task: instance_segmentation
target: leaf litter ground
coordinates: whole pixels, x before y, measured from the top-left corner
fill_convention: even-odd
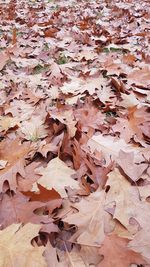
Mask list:
[[[149,106],[150,96],[150,75],[149,26],[150,20],[149,1],[137,1],[133,0],[115,1],[98,0],[84,1],[56,1],[52,0],[36,1],[6,1],[2,0],[0,4],[0,136],[0,247],[0,267],[11,266],[21,267],[34,266],[62,267],[67,266],[86,267],[90,266],[106,267],[150,266],[150,228],[149,224],[150,212],[150,152],[149,148],[150,126]]]

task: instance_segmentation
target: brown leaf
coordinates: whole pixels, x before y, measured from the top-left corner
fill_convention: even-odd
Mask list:
[[[146,169],[147,169],[148,165],[146,163],[136,164],[134,162],[134,152],[128,152],[128,153],[121,150],[120,149],[119,155],[117,161],[117,162],[127,176],[128,175],[133,181],[137,181],[141,176]]]
[[[5,52],[1,52],[0,55],[0,70],[2,70],[6,64],[9,59],[9,55]]]
[[[56,28],[50,28],[44,31],[45,38],[46,37],[50,37],[54,38],[55,37],[57,32],[58,32],[58,29]]]
[[[104,256],[104,258],[100,263],[98,266],[99,267],[128,267],[132,264],[136,264],[140,265],[141,264],[145,264],[145,262],[141,255],[131,250],[127,247],[128,241],[128,239],[121,238],[113,234],[106,236],[106,237],[102,246],[99,251],[100,254]]]
[[[29,146],[29,142],[28,144],[24,143],[25,144],[20,144],[18,139],[16,139],[12,141],[7,140],[0,143],[0,155],[2,159],[7,161],[8,162],[5,168],[1,170],[0,171],[1,180],[0,181],[0,192],[2,192],[3,187],[3,183],[6,181],[8,181],[10,189],[15,191],[17,186],[17,182],[16,177],[17,173],[20,173],[24,178],[25,174],[24,168],[25,164],[25,158],[28,154],[28,153],[31,149]]]
[[[141,69],[136,69],[129,73],[131,74],[128,75],[128,79],[130,83],[130,84],[134,84],[139,86],[148,87],[150,86],[150,69],[149,67],[145,67]]]
[[[46,202],[50,200],[59,199],[60,197],[60,196],[54,189],[50,190],[47,189],[41,185],[37,183],[37,185],[39,190],[36,194],[36,192],[26,191],[28,192],[22,192],[22,194],[30,198],[30,201],[35,201]]]

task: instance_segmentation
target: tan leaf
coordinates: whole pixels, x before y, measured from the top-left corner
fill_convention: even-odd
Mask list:
[[[146,169],[148,166],[147,164],[143,163],[139,164],[135,164],[134,161],[134,153],[132,152],[128,152],[128,153],[121,150],[120,149],[119,155],[117,161],[117,162],[124,172],[126,174],[134,181],[137,181]]]
[[[150,241],[149,243],[150,239],[150,228],[148,223],[145,227],[145,228],[142,229],[137,233],[132,241],[130,241],[128,245],[129,249],[131,249],[138,253],[141,253],[145,258],[150,265]]]
[[[101,191],[101,192],[97,191],[86,198],[81,200],[80,202],[72,206],[79,211],[78,212],[71,215],[69,215],[63,220],[68,223],[76,225],[78,228],[78,230],[76,234],[78,244],[82,244],[92,246],[100,246],[105,236],[104,231],[104,218],[105,214],[104,207],[105,196],[105,192]]]
[[[60,266],[70,267],[85,267],[87,266],[84,261],[84,260],[81,255],[79,251],[79,250],[74,247],[70,253],[68,251],[64,252],[59,251],[59,253],[58,254],[62,265],[59,266],[62,267]]]
[[[36,141],[41,138],[43,138],[47,136],[47,132],[43,124],[45,123],[40,119],[42,118],[38,117],[33,117],[28,121],[24,121],[21,125],[21,130],[27,140]]]
[[[16,190],[17,184],[16,178],[16,174],[19,173],[24,177],[25,175],[24,167],[25,163],[25,158],[28,154],[28,153],[31,149],[30,147],[29,149],[29,144],[20,144],[18,140],[19,139],[16,139],[12,141],[7,140],[0,143],[0,154],[2,159],[8,162],[5,168],[1,170],[0,171],[1,180],[0,181],[0,191],[2,191],[3,183],[7,180],[11,189],[12,190]]]
[[[128,242],[128,239],[121,238],[116,236],[117,235],[112,234],[112,235],[106,237],[102,246],[99,251],[104,257],[104,258],[100,263],[98,266],[99,267],[128,267],[132,264],[134,263],[137,264],[144,264],[145,262],[140,255],[141,254],[136,253],[128,248],[127,246]]]
[[[57,158],[52,159],[48,164],[46,168],[40,167],[42,168],[36,169],[36,173],[37,173],[43,176],[36,182],[44,187],[45,187],[48,189],[55,189],[61,196],[62,197],[67,197],[67,195],[65,189],[66,186],[69,186],[74,189],[79,189],[79,183],[71,177],[75,172],[74,170],[70,168],[62,161],[57,157]],[[37,185],[35,182],[33,185],[32,191],[38,191]]]
[[[0,55],[0,71],[3,69],[9,59],[9,55],[5,52],[1,52]]]
[[[0,160],[0,170],[4,169],[7,164],[7,161],[5,160]]]
[[[62,261],[60,262],[58,261],[56,248],[53,248],[50,243],[47,243],[46,248],[44,254],[47,264],[47,267],[67,267],[65,263],[64,261],[64,265]]]
[[[93,78],[89,78],[85,80],[84,80],[80,78],[75,78],[77,77],[72,78],[70,82],[68,83],[69,82],[64,83],[64,85],[59,89],[65,94],[73,94],[75,97],[75,95],[85,93],[83,92],[88,91],[90,95],[92,95],[94,94],[96,89],[100,90],[101,93],[101,90],[102,86],[106,86],[106,79],[105,79],[101,76],[97,78],[91,77]]]
[[[50,111],[50,116],[54,119],[60,120],[59,121],[67,126],[69,134],[69,137],[74,137],[77,129],[75,126],[77,122],[76,121],[74,117],[73,111],[71,110],[65,110],[61,109],[57,111],[54,110]]]
[[[19,121],[15,118],[7,116],[0,116],[0,132],[2,131],[6,131],[10,128],[12,128],[16,126],[17,125],[19,125]]]
[[[145,67],[142,69],[135,69],[131,72],[130,73],[128,76],[128,81],[129,79],[130,84],[135,84],[141,86],[139,85],[146,87],[150,85],[150,68],[146,66],[147,67]]]
[[[140,200],[140,195],[137,187],[135,186],[131,186],[131,185],[128,180],[125,179],[120,173],[118,169],[113,170],[115,171],[110,172],[108,176],[108,180],[106,184],[106,188],[108,185],[110,188],[107,194],[106,199],[106,204],[105,209],[113,214],[113,218],[115,218],[121,222],[131,233],[136,233],[139,228],[139,224],[141,227],[145,227],[146,222],[147,222],[150,215],[150,208],[149,204],[145,202]],[[134,219],[137,223],[133,224],[131,223],[131,219]]]
[[[126,142],[122,139],[120,139],[116,140],[114,137],[110,136],[104,136],[101,134],[97,135],[93,135],[91,139],[87,142],[87,146],[90,147],[91,151],[93,152],[97,150],[98,151],[102,152],[103,155],[106,161],[106,165],[108,165],[111,161],[112,160],[116,159],[119,154],[120,149],[127,151],[131,151],[132,150],[132,146],[125,143]]]
[[[31,244],[32,239],[36,236],[37,236],[41,226],[32,224],[29,223],[22,227],[21,226],[20,224],[13,224],[8,227],[0,232],[0,248],[1,246],[0,255],[0,267],[8,267],[12,266],[27,267],[34,267],[32,266],[41,267],[46,267],[47,265],[43,256],[42,255],[44,251],[44,247],[33,247]]]

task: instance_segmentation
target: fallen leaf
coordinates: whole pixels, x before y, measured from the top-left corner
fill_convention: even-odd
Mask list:
[[[46,216],[44,213],[45,209],[50,211],[51,213],[55,208],[60,207],[61,203],[61,200],[51,201],[44,203],[37,201],[33,201],[29,202],[27,197],[24,196],[20,193],[17,194],[13,196],[4,195],[1,201],[0,208],[1,206],[0,215],[0,219],[1,227],[5,228],[7,226],[13,223],[17,223],[21,222],[26,223],[30,222],[38,224],[40,223],[44,223],[49,224],[47,223],[52,223],[52,219],[49,218],[48,213]],[[39,214],[34,211],[39,210],[37,209],[44,211]]]
[[[47,267],[66,267],[66,263],[64,261],[64,264],[61,260],[61,262],[58,261],[58,257],[57,252],[55,247],[54,249],[48,241],[48,245],[47,243],[45,251],[44,253],[45,259],[47,263]]]
[[[131,145],[126,144],[124,140],[123,139],[119,139],[117,140],[112,136],[104,136],[101,134],[97,135],[93,135],[91,139],[87,142],[87,146],[91,149],[92,152],[97,151],[95,150],[102,152],[103,155],[105,159],[106,163],[106,165],[109,165],[110,162],[118,157],[119,153],[120,150],[127,151],[131,151],[132,149]]]
[[[0,266],[15,266],[24,267],[28,266],[31,267],[35,265],[38,267],[46,267],[47,265],[45,260],[43,256],[43,253],[45,249],[44,247],[33,247],[31,244],[32,239],[37,236],[41,226],[32,224],[29,223],[22,227],[21,228],[21,224],[13,224],[8,227],[0,232],[0,244],[1,248],[0,255]]]
[[[37,183],[37,185],[39,190],[36,194],[36,192],[26,191],[28,192],[22,192],[22,194],[30,198],[30,201],[35,201],[46,202],[50,200],[59,199],[60,197],[60,196],[54,189],[50,190],[49,190],[45,188],[41,185]]]
[[[19,126],[20,124],[18,120],[18,119],[12,117],[6,116],[0,116],[0,132],[4,131],[6,132],[7,130],[16,126]]]
[[[0,55],[1,62],[0,63],[0,71],[3,69],[9,59],[9,57],[8,53],[4,52],[1,52]]]
[[[132,152],[128,152],[128,153],[121,150],[120,149],[119,155],[117,161],[117,162],[127,176],[128,175],[133,181],[137,181],[141,176],[146,169],[147,169],[148,165],[146,163],[136,164],[134,162],[134,153]]]
[[[128,75],[128,79],[130,83],[130,84],[134,84],[139,86],[148,87],[150,86],[150,81],[149,83],[150,77],[150,69],[149,67],[145,67],[141,69],[136,69],[129,73],[131,74]]]
[[[16,173],[20,173],[24,178],[25,174],[24,168],[25,164],[25,158],[28,154],[28,153],[31,149],[29,146],[29,144],[20,144],[18,140],[19,139],[16,139],[12,141],[7,140],[0,143],[0,154],[2,159],[7,161],[7,164],[5,168],[1,170],[0,171],[1,180],[0,183],[0,190],[2,193],[3,187],[3,183],[6,181],[8,181],[10,189],[15,191],[17,187]]]
[[[74,208],[78,210],[78,212],[71,215],[69,215],[65,218],[62,220],[65,222],[76,225],[78,227],[78,231],[75,235],[77,239],[77,243],[80,244],[99,247],[102,242],[103,241],[105,236],[104,229],[104,216],[105,212],[104,210],[105,194],[102,190],[101,192],[98,191],[83,199],[78,203],[73,205]],[[85,227],[86,224],[86,229]]]
[[[128,248],[131,249],[137,253],[139,253],[144,257],[146,261],[150,264],[150,252],[149,254],[150,248],[150,242],[149,244],[150,237],[149,233],[150,233],[149,225],[145,226],[146,227],[142,229],[134,236],[133,240],[130,241],[128,245]]]
[[[59,193],[61,197],[67,197],[67,194],[65,190],[65,187],[69,186],[74,189],[79,189],[79,185],[77,181],[70,177],[75,174],[75,171],[70,168],[62,161],[57,157],[57,158],[52,159],[48,164],[46,168],[40,167],[42,168],[36,169],[36,173],[37,173],[43,176],[42,177],[38,179],[37,183],[50,190],[54,189]],[[32,191],[38,192],[37,184],[34,183],[33,186]]]
[[[106,188],[109,187],[109,190],[106,197],[105,205],[105,209],[113,215],[113,218],[119,220],[123,226],[125,226],[132,234],[137,232],[140,226],[141,227],[145,227],[145,224],[150,214],[150,209],[149,204],[145,202],[140,200],[140,195],[137,187],[135,186],[131,186],[130,182],[122,175],[121,174],[118,169],[114,169],[113,171],[109,173],[107,182],[106,184]],[[135,220],[133,224],[131,222],[132,218]]]
[[[25,137],[25,139],[33,141],[33,142],[39,140],[37,139],[43,138],[47,136],[47,132],[43,124],[45,123],[40,119],[42,118],[38,117],[34,117],[29,120],[30,121],[25,121],[22,123],[20,128]]]
[[[106,236],[103,244],[99,251],[99,253],[103,255],[104,257],[104,259],[99,263],[98,267],[123,267],[128,267],[132,264],[139,264],[137,265],[145,264],[145,262],[141,255],[137,253],[136,253],[128,248],[127,245],[129,241],[128,239],[120,238],[113,234]]]

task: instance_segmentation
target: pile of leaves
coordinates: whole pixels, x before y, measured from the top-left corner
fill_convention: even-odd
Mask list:
[[[21,267],[32,266],[41,267],[86,266],[109,267],[150,266],[150,177],[149,156],[150,118],[149,114],[150,88],[150,58],[149,43],[150,39],[149,26],[150,15],[149,11],[149,1],[145,0],[91,0],[87,1],[83,0],[56,1],[52,0],[34,1],[1,0],[0,9],[0,19],[1,23],[0,36],[0,199],[0,267],[11,266]]]

